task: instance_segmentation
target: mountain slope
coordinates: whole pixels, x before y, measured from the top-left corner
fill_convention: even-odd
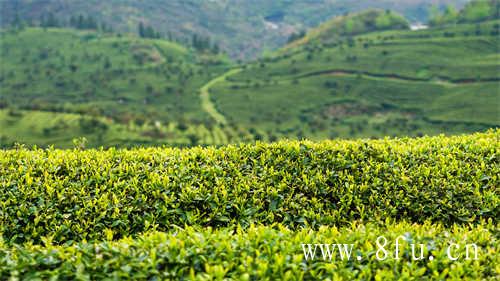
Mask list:
[[[64,147],[72,146],[72,138],[85,135],[93,146],[119,144],[158,144],[167,142],[171,145],[193,145],[199,141],[206,144],[228,143],[228,135],[232,129],[217,128],[207,112],[203,110],[199,92],[200,88],[214,78],[226,71],[227,62],[223,57],[196,53],[172,42],[162,40],[142,39],[136,37],[118,36],[90,31],[79,31],[67,29],[51,29],[30,28],[19,31],[5,31],[0,33],[0,112],[0,145],[10,145],[16,141],[42,145],[54,144]]]
[[[467,24],[417,31],[389,31],[369,33],[348,38],[342,37],[328,44],[314,43],[282,51],[277,55],[243,67],[242,71],[211,88],[212,96],[219,111],[231,122],[260,129],[277,138],[283,137],[320,139],[340,136],[361,137],[380,137],[388,135],[409,135],[468,132],[500,126],[500,118],[498,114],[500,89],[499,62],[499,20],[474,24]]]
[[[441,6],[451,4],[462,6],[467,0],[352,0],[296,0],[292,1],[284,0],[271,1],[265,0],[213,0],[209,1],[187,0],[145,0],[141,1],[129,0],[114,0],[110,1],[90,0],[5,0],[0,3],[1,21],[4,25],[14,21],[16,14],[26,20],[37,22],[43,14],[54,13],[57,18],[67,21],[71,17],[82,13],[95,16],[101,21],[111,25],[117,30],[123,32],[137,32],[137,25],[141,22],[152,26],[166,36],[170,33],[179,38],[190,39],[192,34],[201,34],[207,36],[220,43],[235,58],[251,58],[260,54],[263,50],[276,48],[283,45],[292,33],[315,26],[336,15],[364,10],[370,8],[390,9],[405,15],[412,21],[427,21],[429,7],[434,4]]]
[[[376,10],[370,10],[359,13],[336,17],[307,32],[307,33],[304,37],[292,42],[286,48],[294,47],[310,43],[330,43],[342,37],[347,37],[377,31],[404,29],[409,29],[409,24],[405,18],[390,11]]]
[[[9,29],[0,32],[0,146],[10,147],[16,142],[46,146],[71,147],[73,138],[87,137],[89,146],[169,145],[173,146],[218,145],[258,140],[273,141],[281,138],[310,139],[398,136],[471,132],[499,126],[499,36],[500,19],[469,24],[446,25],[426,30],[413,31],[405,29],[406,23],[396,14],[383,11],[371,11],[335,19],[308,34],[302,44],[291,45],[263,59],[247,64],[232,64],[224,56],[196,52],[169,41],[70,29],[48,28]],[[377,22],[389,22],[382,29],[377,31]],[[357,27],[347,33],[347,26]],[[378,19],[389,16],[388,21]]]
[[[4,32],[1,37],[2,45],[2,96],[7,102],[23,108],[52,109],[59,106],[65,111],[95,112],[112,117],[122,114],[142,114],[141,110],[136,110],[138,105],[148,105],[150,117],[167,118],[184,114],[196,117],[200,105],[192,101],[198,100],[197,89],[218,72],[206,70],[208,66],[201,63],[196,55],[181,46],[162,40],[139,39],[132,37],[119,37],[92,32],[83,32],[65,29],[52,29],[44,30],[31,28],[18,33]]]

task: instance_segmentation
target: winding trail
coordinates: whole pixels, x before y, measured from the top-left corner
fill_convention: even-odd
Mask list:
[[[233,69],[216,78],[212,80],[206,84],[200,89],[200,93],[201,105],[204,111],[206,111],[218,124],[226,125],[227,121],[223,114],[218,112],[210,98],[210,91],[209,93],[210,88],[214,86],[214,85],[223,81],[228,77],[235,74],[240,72],[243,69]]]
[[[360,71],[337,69],[326,70],[307,73],[298,76],[298,78],[302,78],[325,75],[336,76],[353,76],[362,75],[366,78],[379,80],[421,83],[421,82],[440,84],[444,86],[455,86],[461,84],[470,84],[479,83],[496,82],[500,81],[500,77],[477,79],[452,79],[448,77],[436,77],[432,79],[419,78],[393,74],[380,74],[363,71]],[[224,115],[217,110],[210,97],[210,88],[216,84],[224,81],[229,77],[242,71],[241,67],[229,71],[220,76],[217,77],[210,81],[201,88],[200,89],[200,96],[202,109],[206,112],[220,125],[226,125],[227,121]]]
[[[418,82],[433,83],[453,86],[451,85],[470,84],[481,83],[496,82],[500,81],[500,77],[487,78],[477,79],[468,78],[460,79],[454,79],[447,77],[442,76],[438,77],[434,77],[433,79],[423,78],[410,77],[401,75],[393,74],[380,74],[364,71],[348,70],[337,69],[333,70],[326,70],[313,72],[300,75],[298,78],[310,77],[323,75],[338,76],[353,76],[362,75],[369,78],[383,80],[388,80],[406,82]]]

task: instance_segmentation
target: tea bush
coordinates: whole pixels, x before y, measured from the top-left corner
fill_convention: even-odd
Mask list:
[[[45,240],[68,245],[85,240],[92,241],[107,238],[118,239],[129,236],[134,237],[146,231],[172,231],[177,227],[192,226],[220,228],[239,226],[244,229],[253,224],[262,225],[280,224],[294,230],[305,228],[317,229],[322,226],[345,226],[355,221],[380,223],[388,218],[416,223],[432,222],[445,225],[462,224],[476,225],[479,221],[499,218],[499,203],[498,192],[500,168],[498,151],[500,130],[491,130],[485,133],[451,137],[440,136],[415,139],[399,139],[309,142],[285,141],[272,144],[259,143],[218,148],[194,148],[190,149],[150,148],[127,150],[49,150],[19,148],[0,152],[0,232],[6,244],[25,243],[38,244]]]
[[[316,231],[304,229],[293,231],[281,225],[240,227],[219,229],[192,227],[171,230],[167,233],[151,233],[135,239],[125,238],[118,241],[107,241],[91,243],[80,243],[71,246],[31,245],[12,247],[0,243],[0,279],[55,280],[249,280],[432,280],[494,280],[500,273],[498,262],[500,258],[498,251],[498,224],[490,222],[479,222],[474,228],[456,225],[450,228],[437,224],[426,223],[419,225],[404,222],[394,223],[388,222],[383,227],[373,224],[353,224],[339,228],[322,226]],[[351,258],[342,260],[338,255],[332,260],[323,260],[318,253],[315,260],[304,260],[302,243],[329,243],[354,244]],[[402,243],[399,254],[400,260],[395,260],[394,246],[387,246],[388,256],[384,260],[377,258],[377,237],[382,236],[393,243],[400,234],[407,238],[408,243]],[[409,243],[424,244],[424,260],[413,261]],[[471,251],[470,260],[466,259],[465,246],[469,243],[475,243],[478,247],[477,261]],[[449,259],[446,252],[451,242],[460,245],[452,255],[462,257],[455,261]],[[360,261],[356,259],[358,255],[363,257]],[[431,255],[435,258],[429,261]]]

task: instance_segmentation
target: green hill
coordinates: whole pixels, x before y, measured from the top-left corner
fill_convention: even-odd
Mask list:
[[[73,138],[86,137],[88,147],[150,145],[192,146],[197,145],[218,145],[259,140],[272,141],[283,138],[320,140],[341,137],[345,138],[450,134],[480,131],[499,126],[499,20],[438,26],[425,30],[411,31],[400,16],[391,12],[375,10],[333,19],[277,52],[255,62],[236,65],[223,56],[197,51],[166,40],[140,38],[129,35],[55,28],[23,28],[3,30],[0,34],[1,45],[0,92],[0,147],[12,147],[16,142],[66,148],[73,146]]]
[[[323,139],[340,136],[359,137],[379,137],[387,135],[409,135],[468,132],[500,126],[499,105],[499,59],[499,19],[473,24],[462,24],[416,31],[405,30],[376,32],[352,36],[339,36],[328,42],[311,40],[308,44],[282,50],[275,55],[242,67],[241,71],[211,88],[211,94],[219,111],[230,122],[260,129],[277,138],[282,137]]]
[[[190,117],[202,117],[198,101],[196,90],[214,75],[218,75],[216,68],[208,70],[208,65],[201,62],[193,53],[178,45],[166,41],[113,36],[90,31],[89,32],[64,29],[30,29],[17,32],[5,32],[1,33],[2,49],[2,99],[7,103],[23,108],[29,107],[33,109],[89,113],[95,113],[115,118],[119,115],[147,115],[151,118],[163,118],[176,117],[185,113]]]
[[[441,13],[436,9],[431,12],[431,16],[429,23],[434,26],[451,25],[458,23],[474,23],[488,20],[492,20],[500,18],[500,0],[476,0],[468,2],[462,10],[458,11],[454,7],[449,7],[443,12],[445,13]]]
[[[38,22],[42,16],[52,14],[62,22],[69,22],[71,17],[81,14],[91,15],[120,32],[137,32],[137,26],[141,22],[152,26],[166,37],[171,36],[183,41],[190,40],[193,34],[208,36],[218,43],[235,58],[243,59],[254,58],[269,49],[273,50],[283,45],[291,34],[313,27],[334,16],[346,13],[362,11],[370,8],[389,9],[405,15],[413,21],[426,22],[430,5],[443,5],[452,4],[461,7],[467,0],[334,0],[272,0],[213,0],[209,1],[191,0],[141,0],[116,0],[112,1],[90,0],[1,0],[0,5],[0,24],[6,25],[15,21],[16,15],[27,22]]]
[[[202,86],[225,71],[228,61],[224,57],[196,53],[181,46],[167,41],[106,34],[90,31],[79,31],[67,29],[51,29],[29,28],[19,31],[8,30],[1,32],[0,105],[0,145],[9,146],[16,142],[43,145],[53,144],[59,147],[71,147],[73,137],[86,136],[91,146],[100,146],[144,144],[149,145],[166,143],[170,145],[217,144],[227,143],[231,138],[246,139],[235,128],[218,128],[202,108],[199,91]]]
[[[373,10],[363,12],[344,16],[336,17],[309,31],[306,36],[295,41],[285,48],[291,48],[305,44],[312,43],[328,43],[343,37],[353,36],[365,33],[395,29],[409,29],[409,24],[405,18],[390,11]]]

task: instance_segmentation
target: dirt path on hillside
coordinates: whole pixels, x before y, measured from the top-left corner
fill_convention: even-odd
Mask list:
[[[299,76],[299,78],[309,77],[316,76],[324,75],[339,76],[354,76],[361,75],[365,77],[369,77],[374,79],[387,80],[406,82],[417,82],[434,83],[442,85],[446,85],[450,86],[464,84],[470,84],[492,82],[496,82],[500,81],[500,77],[493,78],[473,79],[453,79],[446,77],[436,77],[432,79],[428,79],[420,78],[410,77],[394,74],[380,74],[367,72],[363,71],[345,70],[323,70],[325,71],[320,71],[309,73]]]
[[[210,88],[216,84],[223,81],[228,77],[237,73],[243,69],[233,69],[214,79],[209,82],[203,86],[200,90],[200,95],[201,103],[203,110],[207,112],[216,122],[223,125],[227,124],[227,120],[222,113],[218,112],[210,98]]]

